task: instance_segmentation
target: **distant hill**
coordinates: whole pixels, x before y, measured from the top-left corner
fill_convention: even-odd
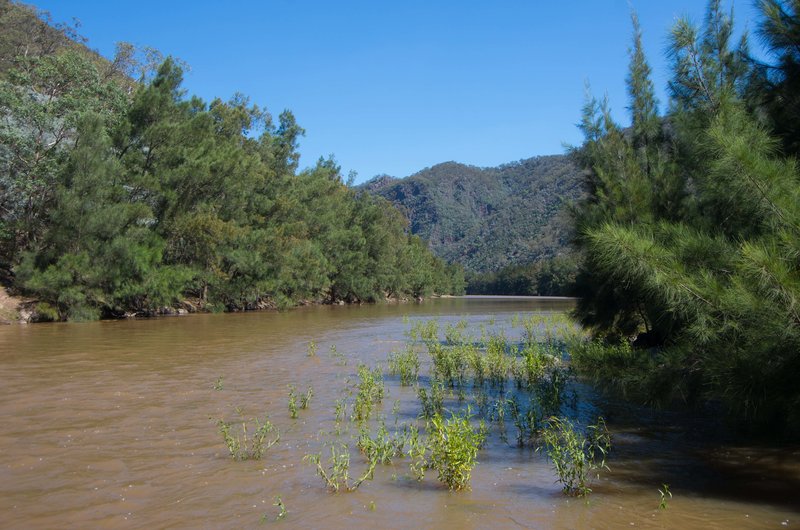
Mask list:
[[[427,240],[435,254],[449,261],[462,264],[468,272],[494,272],[511,265],[526,264],[553,257],[564,252],[571,236],[568,215],[565,207],[579,198],[582,192],[580,171],[567,155],[553,155],[532,158],[492,168],[482,168],[451,162],[439,164],[402,179],[380,175],[359,186],[370,193],[384,197],[399,207],[409,219],[411,232]]]

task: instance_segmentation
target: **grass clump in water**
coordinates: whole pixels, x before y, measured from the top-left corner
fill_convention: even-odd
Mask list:
[[[414,322],[409,332],[409,337],[415,342],[419,340],[426,344],[430,344],[438,342],[438,335],[439,327],[436,319],[426,321],[420,320]]]
[[[410,344],[405,351],[393,353],[388,358],[389,371],[392,375],[396,375],[400,377],[401,386],[412,386],[418,379],[420,364],[419,356]]]
[[[307,409],[310,402],[313,396],[313,387],[309,387],[306,392],[306,393],[300,396],[300,409]]]
[[[382,374],[380,368],[375,368],[371,370],[365,365],[361,364],[358,368],[358,376],[360,380],[358,384],[358,391],[353,408],[353,420],[360,422],[366,421],[371,417],[374,405],[381,403],[385,392],[385,387]]]
[[[376,459],[370,459],[366,471],[354,481],[350,475],[350,456],[349,447],[345,444],[331,444],[331,455],[326,465],[323,464],[321,453],[305,455],[304,460],[316,467],[317,474],[321,477],[330,491],[335,493],[341,491],[349,492],[354,491],[366,480],[371,480],[377,463]]]
[[[608,469],[605,462],[607,454],[611,447],[610,435],[602,417],[598,419],[597,423],[588,427],[586,434],[580,433],[566,417],[551,417],[547,421],[541,435],[547,455],[553,463],[559,481],[562,485],[565,494],[582,497],[588,495],[592,491],[590,487],[591,475],[596,473],[599,478],[599,469]]]
[[[251,420],[253,424],[253,435],[248,435],[248,421],[244,419],[240,422],[226,422],[220,418],[218,422],[219,431],[229,451],[231,457],[235,460],[257,460],[262,458],[263,454],[280,440],[280,432],[269,420],[266,415],[262,423],[257,419]],[[267,438],[274,432],[276,436],[271,440]],[[235,426],[240,425],[238,432]]]
[[[444,409],[444,397],[445,391],[444,384],[437,379],[433,379],[429,388],[427,389],[423,386],[418,386],[418,396],[421,406],[420,416],[426,419],[432,419],[436,414],[441,415]]]
[[[406,445],[413,446],[419,441],[418,429],[413,425],[403,424],[401,429],[390,434],[383,420],[376,434],[373,438],[367,430],[362,430],[358,442],[358,447],[367,457],[370,461],[374,460],[378,463],[383,464],[391,464],[394,458],[402,458],[405,454],[405,449]]]
[[[487,431],[483,420],[477,427],[472,424],[470,410],[453,414],[446,420],[439,414],[434,415],[429,422],[425,441],[412,446],[412,469],[420,480],[424,476],[425,469],[432,469],[437,472],[438,480],[448,486],[449,490],[461,490],[469,487],[472,470],[477,463],[477,453],[485,442]]]
[[[659,509],[663,510],[667,509],[668,505],[668,499],[672,499],[672,494],[669,487],[669,484],[662,484],[662,488],[658,490],[661,496],[660,500]]]
[[[296,385],[289,385],[288,403],[288,407],[291,419],[298,419],[298,407],[296,389]]]

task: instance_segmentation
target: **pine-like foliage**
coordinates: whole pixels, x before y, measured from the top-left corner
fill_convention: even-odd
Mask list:
[[[583,124],[600,124],[577,153],[589,170],[589,198],[577,208],[578,246],[584,256],[578,282],[584,296],[577,310],[583,321],[600,335],[633,342],[635,347],[623,363],[613,349],[607,364],[620,371],[610,374],[596,358],[583,356],[584,366],[643,390],[651,399],[706,398],[724,401],[731,411],[780,427],[800,427],[800,389],[793,378],[800,371],[800,175],[795,159],[783,157],[770,129],[748,110],[741,96],[756,89],[743,84],[748,76],[740,60],[743,48],[732,52],[728,43],[733,21],[721,13],[718,1],[711,1],[702,32],[680,20],[673,30],[670,54],[673,60],[671,112],[661,120],[660,136],[650,135],[647,154],[641,155],[645,109],[650,107],[643,56],[639,54],[641,35],[634,17],[635,38],[629,80],[633,126],[625,132],[611,122],[600,106],[590,103]],[[767,30],[774,19],[774,2],[761,2]],[[659,160],[653,172],[649,159]],[[600,119],[591,117],[598,107]]]

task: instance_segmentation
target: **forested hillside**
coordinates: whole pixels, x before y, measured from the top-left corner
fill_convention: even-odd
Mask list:
[[[74,319],[154,313],[190,298],[202,308],[233,310],[291,305],[302,302],[354,302],[463,291],[463,273],[432,255],[420,238],[406,234],[403,217],[384,200],[347,188],[334,159],[321,160],[307,170],[299,167],[298,143],[304,132],[290,111],[282,111],[277,119],[242,95],[207,102],[184,91],[180,62],[122,44],[116,57],[107,61],[81,46],[74,27],[45,25],[47,18],[20,4],[1,3],[0,25],[3,29],[0,88],[0,267],[12,288],[38,299],[39,318]]]
[[[385,198],[397,205],[409,218],[412,232],[428,241],[432,250],[445,260],[462,264],[468,272],[478,273],[495,272],[507,267],[528,264],[563,254],[572,236],[567,206],[581,197],[581,178],[579,169],[566,154],[532,158],[494,168],[481,168],[450,162],[433,166],[404,179],[396,179],[384,176],[374,178],[362,186],[371,193]]]

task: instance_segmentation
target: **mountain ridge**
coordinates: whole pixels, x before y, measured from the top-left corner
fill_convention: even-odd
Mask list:
[[[468,272],[477,273],[495,272],[509,266],[534,263],[566,253],[572,235],[567,206],[582,196],[582,173],[568,155],[542,155],[491,167],[480,167],[449,161],[425,168],[405,178],[379,175],[358,186],[369,193],[382,196],[397,206],[408,218],[410,231],[428,241],[431,249],[438,255],[448,261],[462,264]]]

